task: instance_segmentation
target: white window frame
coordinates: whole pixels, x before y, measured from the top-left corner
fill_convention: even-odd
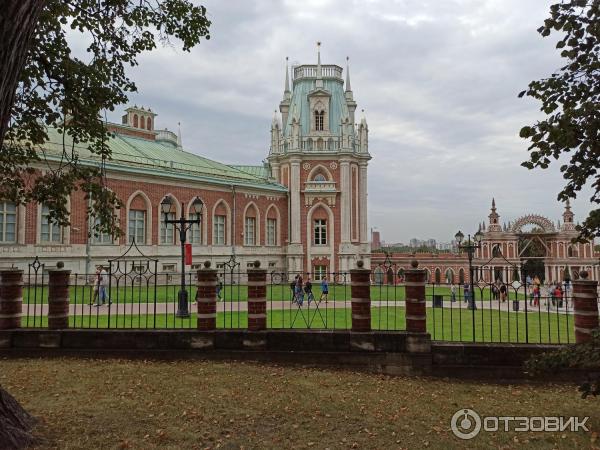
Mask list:
[[[277,245],[277,218],[267,218],[266,229],[266,245],[273,246]]]
[[[313,245],[323,246],[327,245],[327,219],[313,219]]]
[[[175,220],[175,213],[173,212],[166,213],[168,214],[161,213],[160,218],[160,245],[175,245],[175,224],[167,224],[164,220]]]
[[[128,212],[128,239],[129,243],[132,243],[134,237],[138,245],[145,245],[147,238],[146,233],[147,217],[148,215],[146,210],[142,210],[130,209]],[[142,240],[138,239],[140,229],[142,232]],[[137,227],[141,220],[142,225],[141,227]],[[132,219],[135,225],[132,230]],[[132,218],[132,212],[135,217]]]
[[[256,226],[257,222],[256,217],[245,217],[244,230],[244,244],[247,246],[256,246]]]
[[[191,225],[190,229],[188,242],[193,244],[197,244],[202,245],[202,236],[203,228],[202,213],[189,213],[189,219],[194,220],[201,219],[199,224],[196,223]]]
[[[40,242],[47,244],[64,244],[64,229],[59,225],[49,220],[49,208],[46,204],[42,204],[40,210],[40,219],[39,223],[40,229]],[[46,233],[43,230],[45,224],[48,228],[48,232]],[[44,234],[47,234],[47,238],[44,238]]]
[[[316,281],[320,281],[325,277],[327,276],[327,265],[317,265],[313,266],[313,279]]]
[[[93,226],[90,230],[91,234],[90,239],[92,245],[114,245],[114,238],[112,235],[105,233],[101,233],[96,236],[94,232]],[[94,227],[100,222],[100,218],[94,216]]]
[[[222,215],[213,215],[213,245],[225,245],[226,220],[226,216]]]
[[[13,244],[17,243],[18,237],[18,219],[19,221],[18,207],[15,203],[7,201],[0,201],[0,244]],[[14,239],[7,239],[7,226],[12,224],[14,228],[12,232]],[[11,205],[14,207],[14,211],[8,211],[7,206]],[[10,216],[14,216],[14,221],[10,222],[7,220]]]

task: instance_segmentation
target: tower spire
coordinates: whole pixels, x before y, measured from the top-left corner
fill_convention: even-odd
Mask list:
[[[179,121],[178,123],[178,130],[177,143],[177,147],[181,149],[182,147],[182,142],[181,129],[181,125]]]
[[[346,72],[346,87],[345,91],[348,92],[352,90],[351,87],[350,81],[349,64],[349,58],[347,55],[346,59],[347,63]]]
[[[286,69],[285,67],[286,72],[285,79],[285,83],[284,94],[286,94],[290,92],[289,78],[289,74],[288,61],[289,59],[286,55]]]
[[[323,88],[322,71],[320,54],[320,50],[321,42],[317,40],[317,69],[315,87],[318,88]]]

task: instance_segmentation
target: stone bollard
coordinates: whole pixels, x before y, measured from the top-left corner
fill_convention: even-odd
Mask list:
[[[210,269],[210,261],[205,261],[203,269],[198,270],[197,275],[197,330],[216,330],[216,307],[217,269]]]
[[[48,329],[63,329],[68,328],[70,295],[69,294],[70,279],[71,271],[60,268],[48,269]]]
[[[350,270],[351,278],[351,295],[352,317],[352,331],[359,332],[366,332],[371,331],[371,306],[370,283],[370,278],[371,270],[363,268],[364,264],[363,261],[357,261],[357,269]]]
[[[248,330],[253,331],[266,330],[266,277],[267,271],[264,269],[260,269],[260,261],[255,261],[253,269],[248,269],[247,273],[248,277]]]
[[[580,273],[580,279],[573,281],[573,299],[574,315],[575,337],[576,343],[582,343],[591,340],[591,332],[595,329],[599,327],[598,298],[597,291],[598,281],[587,280],[588,274],[585,270]]]
[[[426,333],[426,312],[425,289],[425,282],[426,274],[425,270],[418,269],[418,261],[414,259],[411,263],[412,268],[405,271],[406,310],[406,331],[411,332]]]
[[[23,271],[18,269],[9,268],[7,269],[0,269],[0,329],[21,328],[21,321],[23,294]]]

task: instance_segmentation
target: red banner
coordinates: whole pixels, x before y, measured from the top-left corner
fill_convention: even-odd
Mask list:
[[[185,243],[185,265],[191,265],[192,263],[192,244],[190,243]]]

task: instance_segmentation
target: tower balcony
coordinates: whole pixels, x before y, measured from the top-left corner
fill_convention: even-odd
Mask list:
[[[317,65],[302,65],[294,67],[293,72],[293,82],[301,79],[317,79]],[[343,81],[342,74],[343,69],[339,66],[335,65],[321,65],[322,78],[336,79],[342,81]]]
[[[304,192],[319,192],[336,193],[336,181],[309,181],[305,183],[305,188]]]

